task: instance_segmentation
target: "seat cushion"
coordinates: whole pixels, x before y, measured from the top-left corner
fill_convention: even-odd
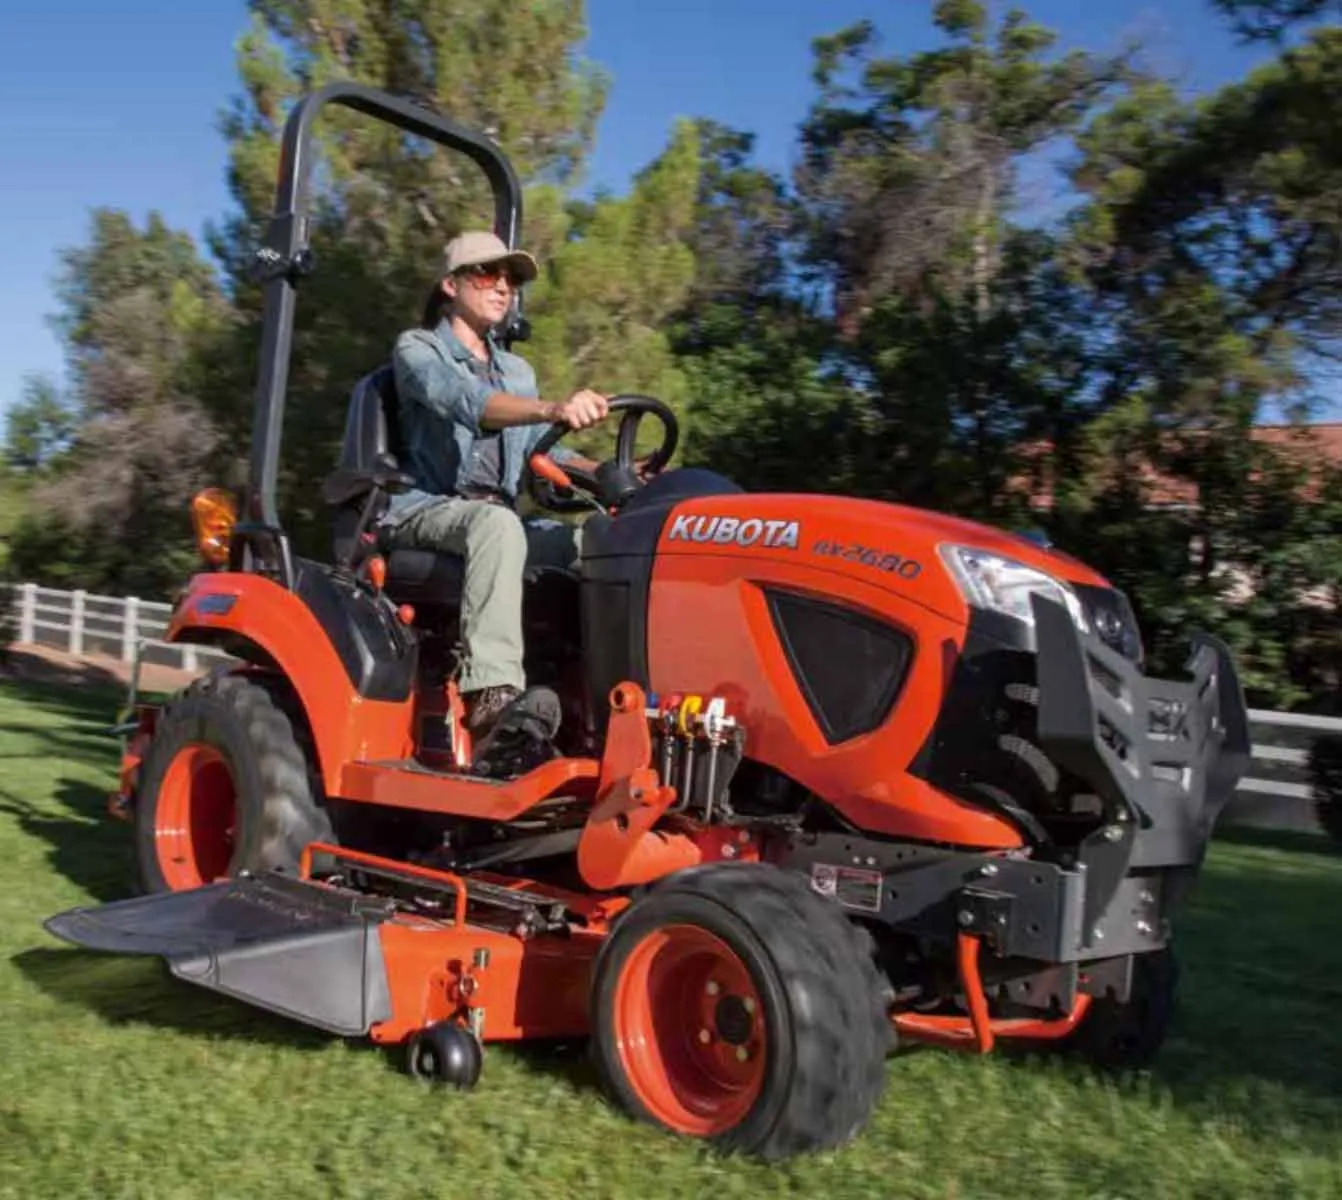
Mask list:
[[[415,548],[394,548],[387,555],[387,573],[385,591],[395,602],[427,607],[459,607],[464,573],[464,560],[458,555]]]

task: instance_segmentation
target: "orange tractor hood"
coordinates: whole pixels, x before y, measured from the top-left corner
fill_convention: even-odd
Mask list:
[[[870,500],[807,494],[731,494],[696,497],[677,504],[665,519],[657,549],[658,556],[728,556],[760,564],[761,570],[783,568],[796,585],[825,592],[836,573],[858,584],[886,589],[958,623],[968,619],[966,601],[941,555],[940,547],[950,545],[970,547],[1019,562],[1066,583],[1108,587],[1108,580],[1073,557],[1018,534],[976,522],[908,506]]]

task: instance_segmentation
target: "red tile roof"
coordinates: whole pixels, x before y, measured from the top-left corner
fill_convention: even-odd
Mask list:
[[[1255,428],[1255,440],[1287,450],[1301,466],[1316,469],[1342,466],[1342,421],[1307,425],[1262,425]],[[1021,457],[1030,465],[1011,485],[1013,491],[1028,493],[1031,508],[1048,511],[1053,505],[1051,442],[1042,440],[1020,448]],[[1183,506],[1196,504],[1197,486],[1190,481],[1162,474],[1147,462],[1139,462],[1136,469],[1141,487],[1153,507]],[[1108,464],[1111,470],[1118,464]]]

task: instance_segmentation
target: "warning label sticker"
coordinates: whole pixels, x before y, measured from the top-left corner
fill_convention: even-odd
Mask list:
[[[881,899],[882,875],[879,871],[833,864],[815,863],[811,869],[811,882],[813,889],[822,895],[833,899],[843,906],[875,913],[880,911]]]

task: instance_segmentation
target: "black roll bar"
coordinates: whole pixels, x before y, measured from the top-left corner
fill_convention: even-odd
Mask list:
[[[313,269],[308,240],[308,217],[312,126],[318,113],[328,103],[340,104],[467,155],[482,169],[492,189],[495,210],[494,230],[510,249],[517,248],[522,216],[522,190],[515,170],[497,145],[479,134],[459,126],[412,101],[352,82],[336,82],[304,95],[291,111],[284,128],[275,204],[264,244],[255,257],[257,272],[264,285],[263,328],[255,403],[246,521],[279,533],[275,496],[293,332],[297,281]]]

